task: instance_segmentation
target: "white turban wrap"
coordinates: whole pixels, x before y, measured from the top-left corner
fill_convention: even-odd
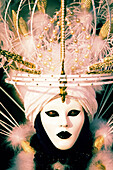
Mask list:
[[[35,89],[31,90],[29,89],[26,93],[24,101],[25,106],[25,110],[26,118],[30,120],[33,124],[38,113],[41,111],[45,104],[46,104],[57,95],[60,94],[60,89],[55,87],[51,87],[47,88],[46,87],[44,88],[38,87],[34,90]],[[80,103],[87,113],[89,117],[89,120],[92,120],[94,114],[96,113],[97,109],[97,105],[96,96],[94,88],[90,86],[91,87],[82,87],[78,86],[73,88],[69,87],[67,87],[66,92],[67,90],[68,95],[76,100]]]

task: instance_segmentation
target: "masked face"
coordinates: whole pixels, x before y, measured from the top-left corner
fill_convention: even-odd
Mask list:
[[[41,118],[42,124],[48,136],[52,142],[55,146],[57,148],[61,150],[65,150],[69,149],[73,146],[77,139],[83,126],[84,122],[84,113],[82,107],[76,100],[72,99],[66,98],[66,100],[63,104],[60,97],[51,101],[44,106],[41,112]]]

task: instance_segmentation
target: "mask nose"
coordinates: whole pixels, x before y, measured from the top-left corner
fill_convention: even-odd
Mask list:
[[[60,118],[60,127],[68,127],[68,121],[66,115],[62,116]]]

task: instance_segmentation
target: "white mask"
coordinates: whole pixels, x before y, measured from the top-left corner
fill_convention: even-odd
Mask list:
[[[84,123],[84,112],[81,105],[76,100],[72,99],[66,98],[66,100],[63,104],[60,97],[51,101],[44,106],[41,112],[41,118],[42,124],[48,136],[52,142],[55,146],[57,148],[61,150],[66,150],[71,148],[75,143],[79,135]]]

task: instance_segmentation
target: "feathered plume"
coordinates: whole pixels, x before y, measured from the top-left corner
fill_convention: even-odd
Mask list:
[[[94,170],[98,169],[107,170],[111,170],[113,167],[113,153],[109,151],[102,151],[97,154],[91,159],[89,167],[88,166],[87,170]]]
[[[104,147],[106,150],[110,148],[112,146],[113,142],[113,135],[112,130],[110,126],[107,122],[108,121],[104,121],[104,120],[99,118],[95,118],[91,124],[91,131],[94,136],[94,141],[95,139],[94,143],[94,147],[96,150],[100,150]]]
[[[23,124],[18,127],[14,127],[9,136],[7,139],[7,140],[11,146],[15,149],[18,147],[21,148],[22,146],[22,142],[25,141],[25,142],[30,140],[30,138],[35,132],[33,127],[30,122],[25,123],[27,124]]]
[[[35,167],[33,159],[34,158],[34,154],[32,153],[27,153],[23,151],[21,151],[12,161],[11,159],[10,165],[11,163],[12,167],[6,170],[18,170],[16,169],[21,170],[23,170],[27,168],[27,170],[33,170]]]

